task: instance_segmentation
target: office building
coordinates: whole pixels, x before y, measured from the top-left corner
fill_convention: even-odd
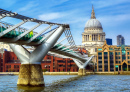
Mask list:
[[[100,72],[117,72],[115,71],[119,72],[118,71],[122,72],[126,71],[130,71],[130,46],[120,45],[122,46],[108,45],[107,44],[105,40],[105,44],[101,47],[98,47],[97,50],[97,71]]]
[[[108,45],[112,45],[112,39],[108,38],[106,38],[106,42]]]
[[[122,35],[118,35],[117,38],[117,45],[125,45],[125,40],[123,36]]]

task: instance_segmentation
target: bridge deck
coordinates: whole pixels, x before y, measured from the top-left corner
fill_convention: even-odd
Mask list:
[[[3,36],[2,38],[14,38],[18,36],[23,33],[23,32],[12,30],[12,31]],[[19,40],[23,40],[26,41],[30,39],[30,38],[34,36],[33,34],[28,33],[28,34],[24,36]],[[41,36],[39,37],[38,37],[31,42],[36,42],[40,41],[43,37]],[[6,28],[2,27],[0,27],[0,32],[2,32],[6,30]]]

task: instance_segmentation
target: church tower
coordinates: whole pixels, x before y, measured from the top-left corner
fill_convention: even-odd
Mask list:
[[[94,7],[92,6],[91,18],[88,20],[85,26],[84,31],[82,34],[82,44],[86,49],[87,50],[89,51],[91,55],[96,55],[97,53],[97,52],[96,48],[102,46],[104,44],[105,38],[105,32],[103,32],[103,29],[101,24],[100,21],[97,20],[95,14]]]

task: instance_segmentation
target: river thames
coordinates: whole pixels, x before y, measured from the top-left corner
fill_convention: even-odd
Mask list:
[[[91,75],[83,76],[69,75],[44,75],[45,87],[18,87],[17,84],[18,76],[16,75],[12,76],[8,75],[1,75],[0,78],[0,92],[87,92],[98,92],[102,91],[107,92],[120,92],[118,91],[130,92],[130,76],[128,75]]]

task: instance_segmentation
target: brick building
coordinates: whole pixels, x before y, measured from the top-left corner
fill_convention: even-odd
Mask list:
[[[46,71],[51,72],[68,72],[66,71],[76,72],[78,71],[78,67],[77,66],[72,59],[68,58],[61,58],[57,56],[46,55],[41,63],[41,66],[44,72]],[[13,53],[15,52],[4,51],[4,53],[2,54],[0,54],[0,72],[19,72],[20,66],[21,64],[19,60],[15,54]],[[81,48],[77,49],[83,54],[83,53],[87,54],[87,51],[85,49]],[[90,66],[87,67],[90,68]]]

